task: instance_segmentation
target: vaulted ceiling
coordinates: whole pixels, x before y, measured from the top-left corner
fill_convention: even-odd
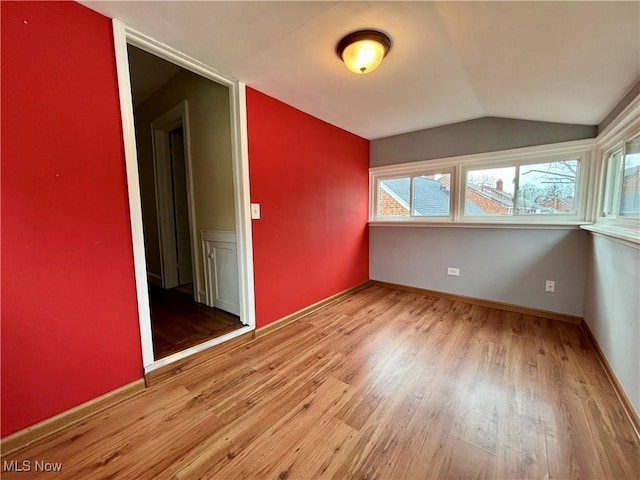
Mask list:
[[[640,77],[640,2],[439,2],[291,1],[277,2],[163,1],[82,1],[84,5],[113,18],[118,18],[130,27],[210,65],[222,73],[326,121],[364,137],[372,139],[487,116],[594,125],[599,124]],[[389,34],[394,44],[388,56],[376,71],[364,76],[348,72],[334,51],[341,36],[360,28],[376,28]]]

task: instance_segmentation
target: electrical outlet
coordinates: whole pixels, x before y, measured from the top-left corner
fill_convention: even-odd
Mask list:
[[[551,293],[555,292],[555,281],[551,280],[547,280],[545,283],[545,292],[551,292]]]
[[[459,276],[460,274],[460,270],[459,268],[449,267],[447,269],[447,275],[452,276]]]

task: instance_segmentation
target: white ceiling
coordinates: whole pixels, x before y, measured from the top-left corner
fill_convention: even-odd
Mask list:
[[[337,126],[370,139],[487,116],[598,125],[640,77],[640,2],[400,2],[233,1],[229,2],[82,1],[87,6],[110,17],[121,19],[130,27],[187,54],[248,85]],[[335,54],[335,46],[342,36],[359,28],[374,28],[387,32],[394,42],[389,54],[377,71],[361,77],[348,71]]]

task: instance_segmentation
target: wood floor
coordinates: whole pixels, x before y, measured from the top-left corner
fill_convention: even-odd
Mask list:
[[[637,479],[640,474],[640,445],[585,334],[575,325],[379,287],[371,286],[280,330],[176,376],[111,409],[2,460],[63,462],[62,473],[54,478],[183,479],[299,479],[322,478],[344,479],[515,478]],[[3,478],[37,478],[36,472],[3,474]]]
[[[154,356],[156,360],[226,334],[243,327],[238,316],[218,309],[194,302],[193,296],[175,289],[164,290],[154,286],[150,296]]]

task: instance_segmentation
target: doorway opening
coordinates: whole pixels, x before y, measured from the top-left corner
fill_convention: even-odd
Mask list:
[[[158,143],[167,143],[167,148],[158,148],[154,153],[154,161],[156,165],[156,203],[158,210],[160,233],[161,267],[164,289],[176,289],[194,298],[191,227],[193,215],[193,206],[189,200],[188,191],[188,178],[186,160],[184,136],[184,129],[180,112],[175,125],[170,129],[160,130],[156,121],[152,126],[154,130],[154,140]]]
[[[127,48],[134,119],[138,174],[142,212],[142,221],[154,362],[169,359],[180,353],[245,328],[248,320],[241,318],[240,305],[239,264],[237,255],[224,259],[214,254],[217,237],[223,236],[233,252],[237,252],[237,218],[234,182],[233,147],[230,90],[228,86],[220,84],[129,44]],[[221,303],[216,292],[219,284],[228,298]]]

